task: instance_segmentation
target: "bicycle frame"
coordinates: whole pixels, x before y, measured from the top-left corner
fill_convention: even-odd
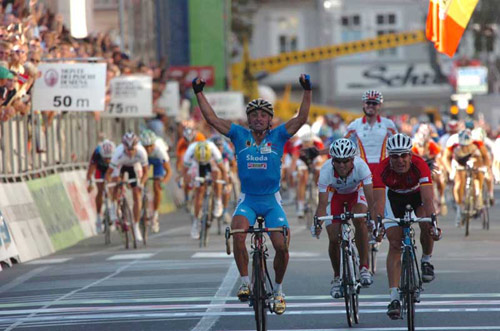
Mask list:
[[[268,256],[268,250],[265,241],[264,233],[276,232],[280,232],[284,234],[285,245],[288,247],[288,228],[284,226],[276,228],[267,228],[263,226],[265,219],[259,215],[256,220],[258,227],[251,226],[247,229],[236,229],[232,230],[227,226],[225,235],[226,241],[226,251],[229,256],[231,252],[229,241],[230,236],[239,233],[251,233],[252,262],[253,266],[251,283],[252,287],[252,291],[250,297],[249,305],[254,308],[257,330],[266,330],[266,311],[274,312],[273,305],[275,303],[270,300],[272,296],[273,290],[272,282],[268,272],[266,260]]]
[[[344,205],[344,213],[334,216],[324,216],[315,218],[315,227],[321,227],[318,221],[337,220],[341,220],[341,231],[339,235],[340,239],[340,280],[342,285],[346,311],[347,322],[350,327],[355,323],[359,323],[359,294],[361,286],[360,280],[359,261],[359,254],[356,246],[354,243],[354,231],[349,221],[355,218],[365,218],[370,219],[370,213],[359,213],[355,214],[348,211],[346,202]]]
[[[403,218],[386,218],[382,220],[382,224],[394,223],[402,227],[403,235],[401,245],[402,250],[401,259],[401,270],[399,290],[402,310],[400,318],[403,319],[406,314],[407,318],[408,330],[415,330],[415,303],[420,301],[420,292],[423,291],[421,273],[418,264],[414,235],[414,231],[412,227],[413,223],[430,222],[436,229],[436,218],[434,214],[430,217],[420,218],[412,218],[411,214],[412,210],[408,204]]]
[[[196,177],[195,181],[203,185],[205,190],[204,195],[202,207],[201,227],[200,234],[200,248],[207,246],[208,240],[208,231],[210,226],[212,222],[213,216],[212,214],[214,206],[214,193],[213,186],[214,182],[209,175],[205,177]],[[216,180],[215,183],[218,184],[224,184],[227,183],[223,180]]]

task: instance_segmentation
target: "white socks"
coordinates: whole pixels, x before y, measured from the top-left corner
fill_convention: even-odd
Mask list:
[[[241,276],[241,279],[242,283],[249,285],[250,283],[250,281],[249,276]]]
[[[426,262],[430,263],[431,261],[431,256],[433,255],[422,255],[421,261],[422,263]]]
[[[394,287],[389,289],[390,291],[390,296],[391,302],[395,300],[400,300],[399,292],[397,287]]]

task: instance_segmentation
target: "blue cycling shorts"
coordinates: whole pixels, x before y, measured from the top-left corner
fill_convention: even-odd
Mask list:
[[[281,204],[282,200],[278,191],[274,194],[264,195],[253,195],[242,193],[239,198],[237,206],[233,216],[241,215],[247,218],[250,226],[254,226],[257,216],[263,216],[265,220],[265,226],[271,228],[285,226],[289,228],[289,225],[284,211]]]
[[[166,172],[164,168],[162,160],[155,158],[148,158],[149,165],[152,165],[153,167],[153,177],[156,178],[162,178],[165,176]]]

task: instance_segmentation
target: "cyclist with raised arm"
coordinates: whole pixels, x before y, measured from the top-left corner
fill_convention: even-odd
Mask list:
[[[154,195],[153,204],[153,215],[151,227],[152,231],[158,233],[160,228],[158,219],[159,217],[159,210],[162,194],[162,184],[165,185],[170,180],[172,173],[170,165],[170,159],[168,153],[168,147],[162,138],[158,137],[152,130],[144,130],[140,136],[140,140],[148,155],[148,161],[150,166],[153,166],[153,179],[154,177],[153,188]]]
[[[327,162],[322,166],[318,183],[319,193],[319,200],[316,212],[316,217],[331,215],[337,216],[344,212],[344,203],[347,203],[348,211],[355,213],[365,213],[369,210],[373,211],[373,198],[372,175],[368,166],[359,156],[355,145],[350,139],[342,138],[334,141],[330,146],[329,153],[332,158],[331,162]],[[325,223],[329,239],[329,254],[334,273],[330,295],[335,298],[339,298],[343,296],[341,292],[339,236],[341,231],[341,220],[326,221]],[[360,263],[360,283],[366,287],[372,284],[373,280],[368,267],[368,255],[369,245],[368,230],[364,219],[354,219],[356,245],[359,253]],[[321,228],[317,229],[313,226],[311,230],[313,235],[319,236]]]
[[[139,144],[139,139],[133,131],[127,131],[122,138],[122,143],[115,150],[111,159],[110,166],[107,171],[105,177],[106,182],[118,182],[126,172],[129,179],[136,179],[136,182],[131,183],[133,199],[133,213],[134,223],[133,230],[137,241],[142,241],[142,236],[139,227],[140,214],[142,201],[142,189],[147,181],[148,165],[148,158],[147,153],[143,146]],[[119,188],[115,187],[112,197],[113,201],[110,212],[112,220],[117,220],[116,203],[119,196]]]
[[[417,217],[431,217],[435,212],[433,201],[433,190],[430,170],[426,162],[420,157],[412,153],[412,139],[406,135],[400,133],[390,137],[387,142],[388,158],[384,159],[373,171],[374,202],[376,215],[383,217],[396,218],[403,218],[408,203],[412,207]],[[385,230],[389,243],[389,250],[387,258],[387,267],[390,295],[390,302],[387,313],[391,319],[399,319],[401,306],[398,289],[401,271],[401,253],[402,229],[396,224],[385,224]],[[423,253],[421,258],[422,280],[427,283],[434,279],[434,266],[430,263],[435,239],[439,240],[434,228],[428,223],[419,223],[421,231],[420,238]],[[388,214],[383,214],[385,209]]]
[[[249,129],[220,118],[215,113],[202,92],[205,82],[198,78],[194,79],[192,85],[203,115],[207,122],[221,133],[229,137],[235,147],[238,165],[238,173],[241,183],[241,195],[232,222],[232,229],[247,229],[254,224],[257,216],[264,216],[267,227],[288,226],[286,215],[281,205],[281,198],[279,192],[281,176],[281,163],[284,145],[288,139],[298,131],[301,126],[307,122],[312,94],[312,88],[309,75],[301,75],[299,80],[304,90],[303,98],[298,115],[275,128],[271,130],[271,124],[274,114],[273,106],[264,99],[255,99],[248,103],[246,110]],[[286,308],[285,298],[281,288],[289,257],[288,248],[284,241],[284,235],[278,232],[274,232],[269,235],[276,253],[274,260],[275,279],[274,294],[274,311],[278,314],[283,314]],[[234,256],[241,277],[242,283],[237,294],[241,301],[247,301],[250,294],[248,270],[249,259],[245,242],[246,234],[234,234],[233,239]]]
[[[222,195],[222,184],[215,182],[220,179],[228,183],[228,173],[224,166],[222,156],[220,152],[213,142],[209,141],[202,141],[193,143],[189,146],[184,156],[184,177],[188,178],[189,182],[194,181],[196,177],[204,177],[209,173],[215,184],[214,186],[215,200],[214,207],[212,212],[214,217],[221,217],[223,212]],[[194,215],[192,223],[191,236],[194,239],[198,239],[200,234],[200,214],[204,197],[205,190],[205,186],[195,182],[194,197]]]
[[[116,145],[111,141],[106,139],[99,144],[92,154],[88,169],[86,178],[88,184],[87,189],[90,194],[93,188],[93,178],[98,179],[103,179],[108,169]],[[97,233],[101,233],[103,218],[103,213],[104,211],[102,207],[103,203],[104,189],[105,189],[104,182],[99,182],[97,185],[97,193],[95,199],[97,212],[96,229]]]

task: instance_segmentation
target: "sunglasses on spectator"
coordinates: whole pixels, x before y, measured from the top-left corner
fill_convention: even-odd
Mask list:
[[[342,159],[338,158],[334,158],[333,161],[335,163],[342,164],[340,163],[345,164],[351,161],[353,159],[349,158],[344,158]]]
[[[35,59],[33,58],[28,61],[35,63],[39,63],[40,61],[40,59]]]
[[[24,54],[25,52],[26,51],[22,50],[17,49],[19,50],[14,50],[10,53]]]
[[[393,159],[397,159],[402,158],[404,159],[409,157],[411,153],[407,152],[403,152],[405,153],[400,153],[390,154],[390,158]]]
[[[375,106],[379,105],[379,103],[374,101],[368,101],[364,103],[367,105]]]

